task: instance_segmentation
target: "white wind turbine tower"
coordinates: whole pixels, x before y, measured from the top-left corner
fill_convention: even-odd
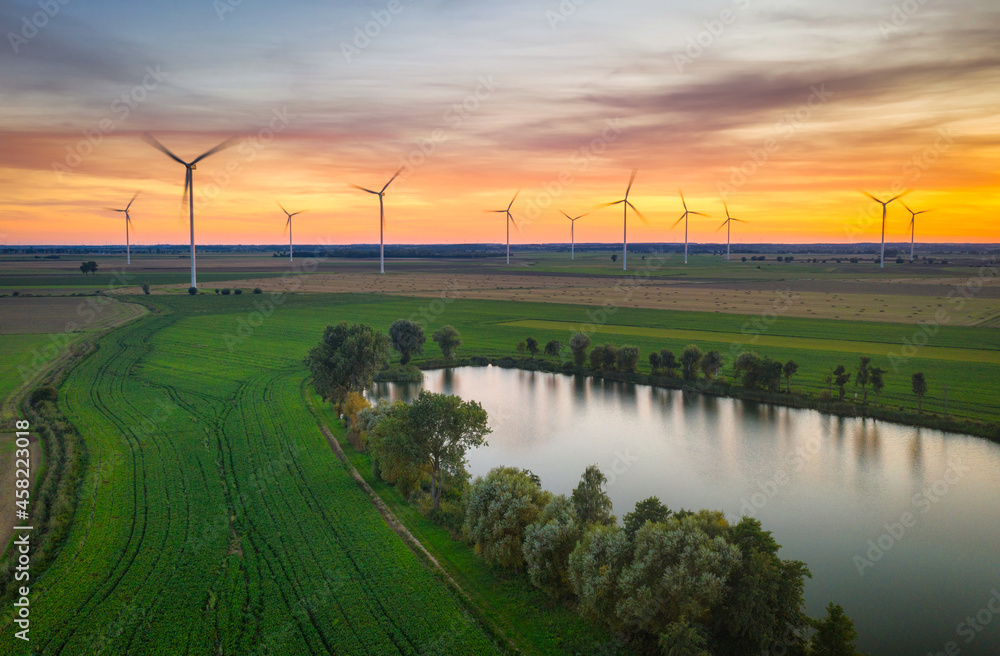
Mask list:
[[[733,217],[731,217],[729,213],[727,204],[724,202],[727,219],[715,230],[719,231],[722,227],[727,227],[727,261],[730,261],[731,224],[734,221],[740,222],[744,222],[746,221]]]
[[[506,214],[506,238],[507,242],[506,247],[506,262],[509,266],[510,260],[509,228],[512,223],[516,230],[520,231],[517,225],[510,210],[521,190],[518,190],[510,202],[506,209],[494,210],[486,210],[487,213],[502,213]]]
[[[400,173],[403,167],[400,167],[384,186],[378,191],[371,190],[357,185],[351,185],[355,188],[378,196],[380,205],[380,273],[384,274],[384,210],[383,199],[385,191]]]
[[[880,268],[884,268],[885,236],[885,228],[887,209],[887,205],[909,192],[904,192],[895,196],[884,202],[880,200],[868,192],[862,191],[862,193],[881,205],[882,205],[881,243]]]
[[[575,221],[580,219],[587,215],[588,213],[583,214],[576,217],[571,217],[566,213],[561,210],[560,211],[565,217],[571,221],[571,260],[575,260]]]
[[[913,261],[914,257],[914,240],[915,222],[915,218],[917,215],[925,213],[932,210],[924,210],[915,212],[911,209],[904,203],[902,203],[904,208],[911,213],[911,220],[910,224],[911,232],[911,249],[910,260]]]
[[[291,219],[294,216],[305,212],[309,210],[301,210],[290,214],[279,202],[278,205],[281,210],[287,215],[287,220],[285,228],[288,230],[289,236],[289,257],[290,261],[293,261],[293,244],[292,223]]]
[[[648,224],[648,220],[628,199],[629,192],[636,176],[637,170],[633,168],[624,198],[620,200],[601,204],[596,207],[601,208],[623,203],[623,271],[627,271],[627,212],[630,207],[639,217],[644,223]]]
[[[126,237],[126,242],[127,264],[130,264],[130,241],[129,230],[131,226],[131,222],[129,212],[131,205],[139,194],[138,190],[124,209],[119,209],[108,207],[104,208],[111,211],[124,213],[125,217]]]
[[[196,289],[196,253],[194,231],[193,190],[193,172],[196,168],[197,163],[209,156],[234,145],[238,139],[233,136],[189,162],[185,162],[170,151],[148,133],[143,133],[143,139],[152,146],[186,167],[184,190],[184,196],[188,200],[190,220],[190,249],[191,287]]]
[[[670,228],[676,227],[683,219],[685,226],[685,248],[684,252],[685,258],[683,263],[688,264],[688,215],[695,215],[707,217],[710,215],[694,211],[690,211],[688,208],[682,191],[679,191],[684,211],[680,218]]]

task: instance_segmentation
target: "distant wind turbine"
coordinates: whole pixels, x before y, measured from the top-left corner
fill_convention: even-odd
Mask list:
[[[139,194],[138,190],[124,209],[119,209],[107,207],[105,209],[112,211],[125,213],[126,241],[127,264],[130,264],[130,242],[129,229],[131,226],[131,222],[129,212],[131,205]]]
[[[881,205],[882,205],[881,247],[880,268],[884,268],[885,238],[885,228],[887,209],[887,205],[909,192],[904,192],[884,202],[867,192],[860,191],[865,195]]]
[[[679,191],[680,197],[684,208],[684,212],[671,228],[676,227],[683,219],[685,227],[685,248],[684,252],[685,258],[684,263],[688,264],[688,215],[695,215],[707,217],[710,215],[694,211],[690,211],[688,208],[682,191]]]
[[[506,214],[506,237],[507,241],[506,250],[506,262],[509,266],[510,260],[509,235],[509,230],[510,224],[513,224],[516,230],[520,230],[517,225],[510,210],[521,190],[518,190],[510,202],[506,209],[494,210],[487,210],[486,213],[502,213]]]
[[[637,169],[633,169],[631,173],[630,179],[623,199],[598,205],[598,208],[608,207],[619,204],[623,204],[623,271],[627,271],[627,212],[630,207],[639,217],[643,222],[648,224],[648,220],[628,199],[628,195],[637,173]]]
[[[723,227],[727,227],[727,261],[730,261],[731,222],[735,221],[740,222],[745,222],[743,220],[730,216],[727,204],[724,202],[727,219],[716,229],[718,230]]]
[[[289,256],[290,261],[293,261],[293,246],[292,223],[291,219],[294,216],[305,212],[309,210],[301,210],[290,214],[279,202],[278,205],[287,216],[287,220],[285,228],[288,230],[289,236]]]
[[[913,261],[914,257],[914,242],[915,222],[915,218],[917,215],[925,213],[932,210],[924,210],[915,212],[911,209],[904,203],[902,203],[904,208],[911,213],[911,220],[910,224],[911,232],[911,249],[910,260]]]
[[[194,231],[193,193],[193,172],[196,168],[197,163],[209,156],[234,145],[239,138],[233,137],[223,142],[199,156],[190,162],[183,161],[166,148],[148,133],[143,133],[143,139],[152,146],[186,167],[184,193],[189,205],[190,225],[190,253],[191,287],[196,289],[196,253]]]
[[[400,167],[384,186],[378,191],[376,191],[355,185],[351,185],[355,188],[378,196],[380,205],[380,273],[384,274],[384,209],[383,200],[384,194],[389,185],[393,182],[400,173],[403,167]]]
[[[583,214],[576,217],[571,217],[566,213],[561,210],[560,211],[565,217],[571,221],[571,260],[575,260],[575,221],[580,219],[587,215],[588,213]]]

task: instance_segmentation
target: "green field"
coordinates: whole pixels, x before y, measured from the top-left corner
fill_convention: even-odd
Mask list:
[[[492,643],[446,587],[411,552],[383,521],[331,452],[302,399],[304,372],[297,360],[308,341],[286,342],[277,350],[258,339],[234,357],[213,344],[229,315],[192,317],[168,314],[136,322],[102,339],[99,351],[76,368],[62,387],[61,408],[84,433],[91,461],[71,535],[53,566],[33,585],[31,654],[183,654],[248,653],[264,644],[272,654],[351,653],[366,654],[495,653]],[[13,635],[8,605],[3,612],[0,653],[30,653]]]
[[[461,330],[464,342],[459,355],[514,356],[516,344],[528,337],[566,342],[575,330],[592,326],[594,342],[634,343],[645,356],[651,349],[670,348],[678,353],[690,342],[723,351],[728,376],[732,352],[746,348],[802,365],[793,388],[824,390],[823,375],[839,362],[853,369],[861,353],[874,354],[873,364],[889,369],[883,401],[915,408],[909,373],[925,370],[930,387],[924,408],[938,409],[946,385],[952,414],[995,420],[998,406],[1000,330],[943,326],[894,373],[888,356],[914,335],[913,325],[776,317],[758,330],[753,316],[618,308],[609,311],[583,306],[497,301],[428,299],[377,295],[316,294],[219,296],[204,294],[142,297],[162,308],[101,338],[98,350],[74,369],[61,388],[60,409],[83,433],[90,461],[70,536],[52,566],[35,581],[32,600],[34,648],[38,654],[242,654],[263,643],[275,654],[344,653],[494,653],[494,629],[527,653],[573,653],[573,639],[589,630],[570,610],[544,602],[520,580],[500,582],[471,552],[403,503],[393,488],[375,487],[471,597],[482,614],[470,616],[463,602],[390,529],[329,448],[310,410],[303,357],[330,322],[366,322],[383,331],[398,317],[420,320],[428,333],[447,323]],[[28,653],[12,635],[8,610],[0,619],[0,652]],[[0,335],[4,350],[25,348],[21,336]],[[348,452],[358,469],[365,470],[365,455]],[[430,341],[418,361],[439,355]]]

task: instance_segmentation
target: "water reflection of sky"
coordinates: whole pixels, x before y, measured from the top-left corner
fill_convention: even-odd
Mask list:
[[[957,624],[986,605],[992,590],[1000,587],[1000,446],[980,439],[859,419],[850,419],[732,399],[578,377],[486,367],[425,372],[424,388],[480,401],[490,416],[489,446],[469,453],[469,469],[477,476],[500,464],[528,468],[540,476],[547,490],[570,493],[587,465],[597,463],[609,478],[608,492],[620,517],[639,500],[656,495],[671,508],[718,508],[732,518],[753,513],[783,546],[782,556],[806,561],[813,574],[806,593],[809,612],[819,615],[828,600],[840,602],[856,621],[862,650],[877,656],[941,651],[948,640],[957,640],[964,654],[1000,654],[1000,617],[970,644],[955,633]],[[854,556],[861,556],[909,510],[917,522],[860,576]],[[373,392],[379,396],[408,399],[419,393],[420,385],[381,385]],[[940,497],[930,489],[952,473],[950,461],[968,469]]]

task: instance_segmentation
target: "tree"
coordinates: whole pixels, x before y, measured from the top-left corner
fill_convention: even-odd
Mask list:
[[[653,351],[648,356],[648,360],[650,365],[651,373],[655,375],[661,366],[661,358],[659,352]]]
[[[685,380],[693,380],[696,376],[697,367],[703,356],[702,352],[698,346],[691,344],[686,347],[682,353],[681,362],[683,369],[683,376]]]
[[[519,569],[524,563],[523,546],[526,528],[537,520],[543,508],[548,504],[551,495],[543,490],[526,471],[511,467],[495,467],[484,477],[477,477],[469,489],[466,499],[466,514],[464,528],[467,536],[477,552],[489,562],[508,568]]]
[[[527,347],[526,346],[526,341],[522,341],[517,344],[516,349],[518,353],[520,356],[524,356]]]
[[[922,402],[927,390],[927,383],[923,372],[916,372],[911,377],[911,387],[914,394],[916,395],[918,403],[918,413],[922,412]]]
[[[667,349],[662,349],[660,352],[660,359],[662,368],[666,370],[668,377],[674,378],[674,370],[681,366],[673,352]]]
[[[809,620],[802,611],[805,578],[811,575],[803,562],[792,560],[782,560],[777,556],[780,547],[769,532],[762,530],[759,520],[744,516],[741,521],[727,530],[725,538],[740,551],[741,558],[730,574],[726,591],[719,605],[726,610],[713,616],[713,634],[720,642],[717,652],[733,656],[755,656],[760,653],[773,653],[777,645],[783,645],[782,653],[802,653],[804,640],[800,637],[809,626]]]
[[[839,391],[839,400],[843,402],[845,394],[845,386],[850,380],[852,374],[846,373],[846,368],[842,365],[838,365],[832,372],[832,376],[833,384],[837,386]]]
[[[150,287],[148,283],[142,283],[141,286],[142,292],[143,290],[144,295],[149,295],[150,293]]]
[[[544,351],[545,354],[554,357],[558,357],[560,354],[563,347],[562,343],[557,340],[551,340],[545,344]]]
[[[429,466],[431,475],[431,493],[434,511],[439,509],[445,474],[453,479],[465,477],[465,454],[471,448],[486,445],[485,436],[491,432],[486,412],[477,401],[464,401],[458,396],[433,393],[423,390],[409,408],[409,417],[412,436],[419,461]]]
[[[582,539],[570,555],[568,565],[570,583],[577,598],[579,612],[587,618],[605,623],[615,629],[620,628],[616,611],[622,593],[619,583],[620,571],[632,561],[632,548],[631,541],[624,532],[615,525],[593,525],[587,530]]]
[[[624,345],[618,351],[616,365],[619,371],[627,373],[637,373],[639,358],[639,349],[631,345]]]
[[[615,524],[615,518],[612,512],[613,506],[611,501],[604,489],[607,479],[596,464],[587,467],[578,485],[572,492],[572,501],[576,511],[576,515],[582,525],[586,526],[594,523],[605,524]]]
[[[722,367],[723,359],[720,353],[716,350],[712,350],[705,354],[699,363],[699,365],[706,377],[715,380],[717,379],[719,369]]]
[[[446,325],[433,333],[432,338],[439,346],[445,358],[452,358],[456,349],[462,344],[460,333],[453,326]]]
[[[589,358],[591,369],[598,370],[603,367],[604,357],[604,346],[598,345],[593,348],[590,352]]]
[[[570,555],[583,535],[583,529],[577,519],[574,505],[566,495],[557,495],[552,498],[544,508],[536,521],[526,528],[523,546],[523,553],[529,578],[534,586],[541,589],[553,598],[564,596],[571,591],[568,569],[568,561]]]
[[[860,363],[855,376],[855,386],[861,388],[863,396],[862,400],[862,404],[867,404],[867,399],[868,391],[867,387],[870,381],[870,367],[871,357],[860,357]]]
[[[537,340],[532,337],[528,337],[525,341],[526,349],[532,359],[538,354],[539,350],[539,344]]]
[[[88,261],[86,262],[82,262],[79,268],[84,275],[91,273],[96,274],[98,268],[98,264],[93,261]]]
[[[623,520],[623,529],[630,539],[634,537],[640,528],[648,522],[658,523],[666,521],[673,515],[672,511],[659,500],[655,495],[646,499],[637,502],[633,511],[624,515]]]
[[[362,391],[371,385],[375,373],[387,364],[390,341],[387,336],[364,324],[349,324],[342,322],[335,326],[328,325],[324,331],[320,343],[311,349],[304,360],[312,375],[316,391],[325,399],[335,403],[339,407],[349,391]]]
[[[579,332],[572,336],[569,343],[570,348],[572,352],[575,365],[579,367],[583,366],[586,362],[587,352],[591,342],[590,337],[583,333]]]
[[[789,360],[782,366],[782,372],[786,382],[786,389],[788,393],[791,393],[790,382],[791,377],[797,373],[799,366],[794,360]]]
[[[609,343],[605,343],[603,346],[603,357],[602,368],[606,371],[614,371],[616,368],[618,360],[617,355],[618,351],[617,347]]]
[[[612,254],[611,257],[612,262],[616,262],[617,260],[617,254]]]
[[[661,523],[647,523],[635,534],[633,560],[621,570],[619,582],[621,599],[617,607],[618,618],[625,626],[658,636],[676,622],[700,621],[721,600],[726,590],[726,581],[730,573],[740,562],[740,551],[720,535],[713,536],[715,518],[697,513],[680,519],[671,518]]]
[[[875,397],[875,404],[877,407],[879,397],[885,385],[884,375],[886,371],[878,367],[873,367],[870,372],[870,381]]]
[[[844,612],[842,607],[831,602],[827,607],[827,615],[823,620],[816,623],[817,631],[811,641],[810,656],[863,656],[856,648],[856,639],[857,635],[853,622]]]
[[[373,474],[396,487],[404,497],[408,498],[419,485],[426,472],[420,465],[423,461],[413,434],[409,412],[411,407],[403,401],[392,402],[381,401],[375,406],[358,412],[357,426],[367,436],[367,447],[371,454],[372,468]]]
[[[414,354],[420,354],[426,339],[423,329],[419,323],[409,320],[401,319],[396,321],[390,326],[389,335],[393,348],[400,353],[400,363],[405,366],[411,359]]]

